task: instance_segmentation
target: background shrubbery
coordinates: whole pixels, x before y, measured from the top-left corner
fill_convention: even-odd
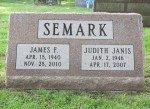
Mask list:
[[[34,0],[0,0],[0,2],[8,2],[10,3],[13,2],[11,3],[18,2],[22,3],[20,2],[25,3],[34,3]],[[62,0],[60,1],[71,2],[69,3],[74,2],[75,2],[75,0]]]

